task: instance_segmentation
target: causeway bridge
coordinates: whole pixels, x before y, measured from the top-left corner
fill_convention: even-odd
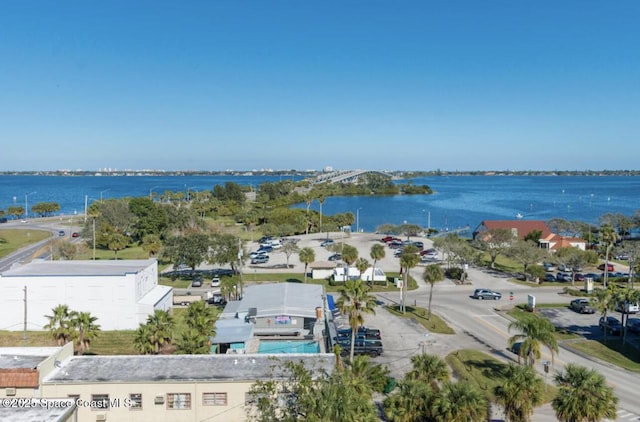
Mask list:
[[[313,181],[314,184],[323,183],[357,183],[360,177],[367,174],[375,174],[391,179],[392,177],[391,175],[383,172],[371,170],[342,170],[340,171],[335,171],[327,173],[324,173],[316,177]]]

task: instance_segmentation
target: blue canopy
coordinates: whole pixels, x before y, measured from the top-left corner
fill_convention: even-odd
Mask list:
[[[333,296],[329,294],[327,296],[327,303],[329,311],[332,311],[336,309],[336,308]]]

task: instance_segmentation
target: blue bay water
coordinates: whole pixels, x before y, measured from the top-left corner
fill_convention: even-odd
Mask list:
[[[598,218],[607,213],[620,213],[629,217],[640,209],[640,176],[442,176],[412,179],[414,184],[427,184],[436,192],[432,195],[400,195],[380,197],[332,197],[324,200],[323,214],[351,212],[358,217],[353,227],[372,232],[382,223],[401,224],[405,222],[425,226],[429,225],[440,230],[451,230],[468,226],[473,229],[483,220],[514,219],[518,213],[525,219],[548,220],[555,217],[598,224]],[[29,208],[37,202],[56,202],[60,204],[62,214],[84,213],[85,196],[89,204],[100,199],[117,198],[129,196],[148,196],[151,192],[158,194],[167,191],[198,191],[211,190],[215,185],[230,182],[256,187],[265,181],[276,182],[284,179],[279,176],[35,176],[0,176],[0,208],[5,210],[12,205],[25,206],[25,198]],[[319,211],[319,204],[316,200],[311,208]],[[293,180],[301,180],[297,175]]]

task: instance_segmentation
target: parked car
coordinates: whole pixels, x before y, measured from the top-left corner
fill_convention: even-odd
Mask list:
[[[476,289],[473,294],[473,298],[481,300],[488,299],[498,300],[502,297],[501,293],[493,291],[489,289]]]
[[[571,301],[569,307],[570,309],[582,314],[591,314],[595,313],[595,309],[591,307],[588,299],[580,298],[579,299],[575,299]]]
[[[263,245],[265,246],[261,246],[258,248],[258,252],[262,252],[261,251],[268,253],[273,251],[273,247],[268,245]]]
[[[633,333],[640,334],[640,319],[638,318],[629,318],[627,321],[627,330]]]
[[[261,264],[266,263],[269,261],[269,257],[268,255],[264,255],[262,256],[258,256],[255,258],[251,259],[251,264],[255,265],[256,264]]]
[[[193,279],[191,285],[193,287],[202,287],[203,283],[201,278],[199,277],[197,277]]]
[[[581,273],[575,273],[574,275],[574,279],[577,281],[582,282],[585,280],[585,275]]]
[[[545,262],[544,264],[543,262],[543,266],[546,272],[552,272],[556,270],[556,266],[555,265],[551,263]]]
[[[218,277],[214,277],[211,281],[211,287],[219,287],[221,282],[220,278]]]
[[[264,250],[260,250],[258,251],[254,251],[249,254],[249,258],[251,259],[255,258],[259,256],[267,256],[268,254],[268,252]]]
[[[75,238],[79,237],[79,233],[77,232],[73,232],[72,235],[73,238]]]
[[[568,273],[560,272],[559,271],[556,275],[556,280],[562,282],[571,282],[572,280],[572,275]]]
[[[58,233],[59,236],[65,236],[65,232],[64,230],[60,230]]]
[[[599,322],[599,326],[602,330],[606,330],[608,334],[616,335],[620,335],[622,331],[622,326],[620,322],[617,318],[610,316],[605,317],[600,317]]]
[[[622,302],[620,302],[616,304],[615,311],[623,313],[631,314],[635,314],[639,312],[640,310],[640,306],[636,303]]]
[[[416,246],[419,250],[423,250],[424,246],[424,243],[420,241],[415,241],[411,243],[413,244],[412,245]]]
[[[544,279],[544,281],[550,282],[554,282],[556,281],[556,277],[555,275],[550,273],[546,273]]]
[[[622,253],[618,253],[615,257],[616,260],[626,261],[629,260],[629,256],[627,253],[623,252]]]
[[[607,271],[610,272],[615,272],[614,265],[610,263],[608,264],[606,264]],[[598,270],[605,271],[605,263],[601,263],[597,268]]]
[[[322,247],[326,247],[334,244],[335,243],[333,239],[325,239],[321,244]]]
[[[342,259],[342,258],[341,254],[337,253],[330,255],[328,259],[330,261],[337,261]]]
[[[392,241],[397,240],[399,241],[402,240],[394,236],[386,236],[382,238],[381,241],[385,243],[388,243]]]
[[[584,274],[584,278],[590,278],[595,282],[599,281],[601,277],[600,276],[599,274],[593,273],[586,273],[588,274]]]
[[[368,355],[372,357],[376,357],[383,354],[383,347],[382,342],[378,340],[364,341],[360,341],[356,340],[354,347],[354,354],[359,355]],[[340,354],[343,356],[348,356],[350,352],[350,341],[341,342],[342,349]]]
[[[573,271],[572,267],[566,264],[559,264],[557,268],[558,268],[558,271],[567,272],[571,272]]]

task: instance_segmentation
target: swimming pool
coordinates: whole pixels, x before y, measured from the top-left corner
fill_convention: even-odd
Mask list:
[[[292,353],[320,353],[320,348],[319,343],[314,341],[305,341],[295,340],[285,341],[265,340],[261,340],[259,346],[258,353],[265,354]]]

